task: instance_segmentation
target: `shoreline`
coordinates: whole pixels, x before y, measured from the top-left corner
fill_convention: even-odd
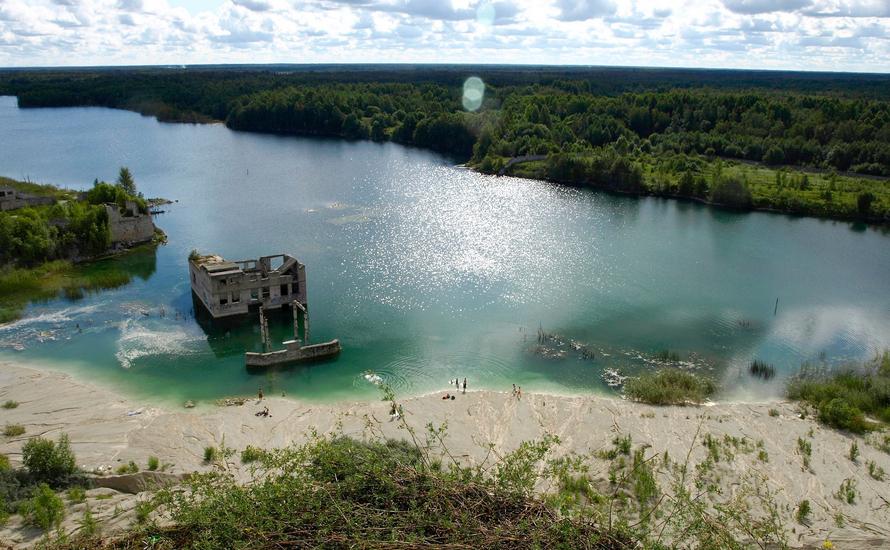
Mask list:
[[[472,165],[469,159],[465,162],[450,165],[467,169],[477,174],[498,177],[507,176],[532,181],[539,181],[554,185],[561,185],[577,189],[608,193],[621,196],[650,197],[701,204],[706,207],[729,212],[744,213],[759,212],[847,223],[861,223],[878,228],[890,228],[890,219],[875,217],[864,218],[856,215],[832,214],[820,215],[808,212],[756,206],[740,207],[724,204],[699,197],[649,191],[636,192],[586,185],[585,182],[562,181],[541,177],[530,177],[508,173],[485,172]],[[68,105],[64,106],[18,106],[19,109],[37,109],[93,107],[133,112],[145,117],[151,117],[163,124],[221,125],[231,131],[262,135],[273,135],[293,137],[333,139],[340,141],[373,141],[369,139],[352,139],[341,135],[322,133],[296,133],[237,129],[229,127],[225,121],[208,118],[207,120],[194,120],[190,118],[179,118],[163,119],[149,110],[140,110],[138,106]],[[764,168],[785,170],[790,169],[796,172],[819,175],[831,173],[831,170],[805,165],[783,165],[775,167],[753,161],[730,157],[716,157],[725,162],[736,162],[744,165]],[[846,171],[841,171],[839,175],[850,178],[861,178],[876,181],[890,182],[890,176],[879,176]],[[379,143],[391,143],[407,147],[416,148],[449,157],[447,153],[409,143],[386,140]],[[0,97],[15,97],[18,105],[18,95],[1,96]]]
[[[657,407],[604,396],[562,396],[527,392],[518,400],[507,393],[479,390],[456,394],[456,400],[442,400],[443,391],[396,398],[405,410],[405,424],[423,435],[428,424],[447,427],[445,442],[449,453],[472,465],[484,461],[490,444],[499,455],[514,450],[524,441],[537,440],[550,433],[561,440],[553,456],[581,455],[590,457],[592,475],[606,484],[608,463],[594,457],[597,451],[610,449],[617,435],[630,435],[634,448],[644,445],[646,455],[667,453],[677,461],[688,454],[696,464],[706,459],[710,449],[701,442],[706,435],[718,441],[743,441],[713,466],[723,494],[732,496],[751,475],[760,476],[772,492],[793,546],[818,545],[824,540],[850,543],[836,547],[890,547],[890,482],[870,479],[864,464],[870,460],[890,472],[890,456],[858,437],[832,430],[797,414],[797,405],[786,401],[759,403],[716,403],[700,407]],[[314,433],[344,435],[360,439],[379,437],[408,439],[405,427],[389,419],[389,403],[382,401],[343,401],[326,405],[279,397],[251,398],[240,406],[206,406],[178,410],[123,396],[106,387],[81,381],[66,373],[0,362],[0,401],[16,400],[19,407],[0,410],[0,422],[21,424],[27,430],[23,436],[0,438],[0,450],[17,466],[21,464],[20,447],[29,437],[40,436],[53,439],[67,432],[79,467],[86,471],[111,471],[132,460],[144,471],[149,455],[158,457],[165,473],[175,476],[213,469],[202,460],[205,446],[233,448],[225,468],[239,479],[248,480],[250,469],[240,463],[240,452],[249,445],[268,449],[303,443]],[[113,498],[90,503],[96,516],[128,527],[129,521],[101,507],[135,505],[140,495],[102,489],[90,489],[87,496],[111,491]],[[15,547],[27,547],[38,540],[16,517],[0,530],[0,540],[12,541]],[[860,495],[854,505],[842,502],[833,496],[846,478],[856,478]],[[814,510],[808,527],[793,520],[798,502],[809,499]],[[803,468],[797,438],[812,441],[811,467]],[[852,442],[858,440],[861,456],[856,464],[846,456]],[[659,472],[660,486],[669,488],[669,471]],[[74,529],[79,514],[72,510],[65,522]],[[768,461],[758,460],[757,448],[765,451]],[[268,406],[271,417],[254,416]],[[845,518],[843,528],[836,525],[838,514]]]

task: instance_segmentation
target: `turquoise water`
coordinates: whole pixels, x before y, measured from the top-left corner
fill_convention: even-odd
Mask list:
[[[127,260],[137,274],[130,285],[72,301],[62,299],[31,305],[24,320],[0,328],[0,358],[47,365],[109,384],[131,394],[175,401],[268,391],[317,400],[372,397],[377,389],[364,375],[371,370],[404,394],[444,389],[452,377],[467,377],[471,388],[503,389],[515,382],[527,389],[571,393],[609,390],[602,379],[605,368],[628,374],[655,366],[660,349],[678,352],[687,366],[722,377],[731,397],[760,397],[778,393],[781,381],[763,385],[741,374],[754,356],[773,363],[784,376],[806,360],[832,363],[871,356],[890,345],[890,235],[884,230],[845,223],[760,213],[739,214],[682,202],[581,191],[535,181],[477,175],[436,154],[397,145],[234,133],[220,125],[162,124],[134,113],[97,108],[19,110],[9,97],[0,99],[0,175],[83,188],[96,178],[113,179],[120,165],[129,166],[144,194],[178,200],[155,220],[169,235],[168,245]],[[306,263],[314,342],[340,337],[344,353],[335,361],[252,376],[243,366],[243,351],[260,347],[256,323],[219,328],[196,323],[187,276],[187,254],[194,248],[236,260],[288,251]],[[290,318],[272,321],[274,340],[288,337]],[[558,335],[538,349],[537,329]]]

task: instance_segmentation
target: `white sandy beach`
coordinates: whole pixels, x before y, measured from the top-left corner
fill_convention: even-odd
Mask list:
[[[749,473],[763,473],[775,495],[794,546],[816,546],[829,538],[837,548],[890,548],[890,481],[879,482],[869,476],[865,463],[871,460],[890,473],[890,456],[857,437],[861,453],[855,464],[847,456],[853,436],[822,427],[812,419],[800,419],[795,404],[783,402],[749,404],[722,403],[704,407],[654,407],[598,396],[573,397],[527,394],[519,401],[506,392],[477,391],[446,401],[439,394],[401,399],[408,424],[423,432],[427,423],[446,424],[448,451],[469,462],[482,460],[490,442],[499,453],[513,450],[523,441],[554,433],[562,441],[556,453],[587,453],[610,448],[616,434],[631,434],[634,447],[648,443],[647,455],[667,451],[673,457],[684,457],[693,445],[692,461],[703,461],[707,451],[700,441],[693,442],[697,432],[722,439],[724,434],[763,443],[769,462],[758,461],[757,452],[740,452],[718,464],[722,485],[729,492]],[[0,437],[0,450],[18,466],[22,444],[32,436],[55,438],[61,433],[68,433],[79,465],[85,470],[113,469],[132,460],[144,468],[149,455],[159,457],[167,473],[179,474],[210,469],[203,462],[204,447],[223,443],[239,452],[248,445],[271,448],[305,441],[312,429],[324,434],[338,430],[360,439],[377,430],[390,437],[407,437],[406,431],[390,420],[387,402],[347,402],[325,406],[278,397],[254,398],[239,406],[171,410],[128,399],[60,373],[0,363],[0,402],[11,399],[20,403],[16,409],[0,409],[0,423],[23,424],[27,433],[15,438]],[[124,526],[133,520],[127,513],[140,496],[103,488],[89,491],[91,511],[112,526]],[[28,547],[40,534],[24,527],[15,516],[0,532],[0,540],[14,548]],[[857,480],[860,496],[852,506],[834,497],[844,478]],[[795,508],[802,499],[809,499],[813,510],[808,528],[793,521]],[[797,445],[798,437],[808,438],[812,429],[811,470],[804,470]],[[606,478],[607,462],[593,460],[594,478]],[[82,504],[70,508],[65,526],[73,529]],[[238,474],[238,454],[229,460],[229,467]],[[254,416],[267,405],[271,418]],[[844,527],[837,527],[837,514],[844,516]],[[778,416],[769,415],[770,408],[778,411]]]

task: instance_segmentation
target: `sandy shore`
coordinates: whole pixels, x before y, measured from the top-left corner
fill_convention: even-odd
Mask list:
[[[751,404],[723,403],[700,408],[654,407],[598,396],[571,397],[529,394],[517,400],[508,393],[479,391],[445,401],[438,394],[401,399],[408,424],[423,433],[427,423],[446,424],[449,453],[469,462],[483,460],[490,442],[499,453],[513,450],[523,441],[554,433],[562,441],[556,453],[587,453],[610,448],[616,434],[631,434],[635,446],[649,444],[647,454],[668,452],[673,457],[684,458],[692,445],[692,461],[704,461],[707,450],[695,437],[697,432],[721,439],[726,435],[761,442],[769,461],[758,460],[757,452],[739,452],[718,464],[722,484],[730,493],[746,474],[763,473],[776,497],[782,517],[786,519],[790,542],[796,546],[820,545],[826,538],[835,542],[835,548],[890,548],[890,480],[880,482],[870,477],[865,463],[872,460],[890,474],[890,456],[858,438],[822,427],[811,419],[800,419],[794,404],[781,402]],[[407,438],[406,430],[390,420],[385,402],[346,402],[333,405],[310,404],[278,397],[253,399],[240,406],[170,410],[131,400],[59,373],[0,363],[0,403],[9,399],[19,402],[17,409],[0,409],[0,423],[23,424],[26,434],[11,438],[0,436],[0,451],[19,465],[21,445],[31,436],[55,437],[67,432],[79,464],[84,470],[113,469],[132,460],[144,469],[149,455],[158,457],[168,473],[178,474],[209,469],[203,462],[204,447],[221,444],[239,451],[250,445],[271,449],[305,441],[312,429],[324,434],[336,431],[361,438],[376,432],[390,437]],[[92,512],[112,526],[122,526],[133,520],[126,513],[140,497],[103,488],[89,491]],[[0,532],[0,541],[22,548],[35,541],[39,533],[23,527],[15,517]],[[853,505],[842,502],[833,496],[846,478],[856,479],[860,496]],[[808,498],[813,510],[809,527],[792,520],[798,502]],[[813,444],[810,470],[804,469],[796,440],[801,436]],[[593,461],[594,476],[605,479],[608,463]],[[855,463],[847,457],[852,440],[859,442],[860,456]],[[82,504],[71,508],[65,526],[72,528]],[[254,415],[266,405],[272,415],[268,419]],[[236,453],[229,465],[237,474],[240,466]],[[844,516],[844,527],[837,526],[838,513]]]

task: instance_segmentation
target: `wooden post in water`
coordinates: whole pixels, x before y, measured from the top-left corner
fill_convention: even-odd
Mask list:
[[[777,312],[778,305],[779,301],[779,298],[777,297],[774,310],[774,316],[776,316]]]

